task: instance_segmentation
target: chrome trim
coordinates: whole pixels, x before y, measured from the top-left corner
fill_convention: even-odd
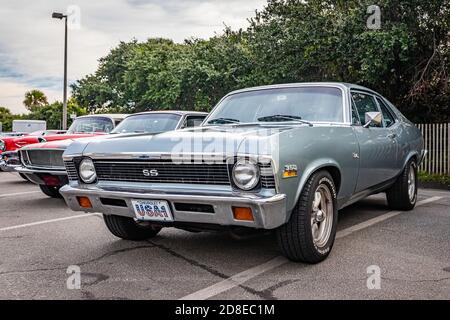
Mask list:
[[[15,168],[15,171],[20,173],[27,174],[42,174],[63,175],[63,176],[67,175],[67,172],[64,170],[52,170],[44,168],[42,169],[35,168],[31,168],[20,166],[19,166]]]
[[[74,211],[93,212],[99,212],[133,218],[135,216],[132,207],[131,200],[138,199],[155,199],[168,201],[171,205],[175,222],[205,223],[228,226],[243,226],[261,229],[274,229],[287,222],[288,214],[286,208],[286,194],[279,194],[268,197],[263,197],[252,195],[226,196],[201,195],[183,194],[163,194],[154,192],[148,193],[138,193],[118,191],[110,191],[99,189],[94,187],[86,188],[74,187],[70,185],[66,185],[60,191],[69,207]],[[174,207],[173,202],[183,202],[195,204],[207,204],[212,205],[215,213],[193,212],[177,211]],[[238,221],[233,218],[232,206],[244,206],[251,207],[254,217],[254,221]],[[100,198],[109,198],[123,200],[127,203],[127,207],[119,207],[101,204]],[[93,208],[88,210],[80,207],[78,203],[77,196],[85,196],[90,198]]]
[[[422,150],[421,155],[419,161],[417,165],[419,167],[421,165],[425,158],[428,154],[428,150],[424,150],[426,149]]]

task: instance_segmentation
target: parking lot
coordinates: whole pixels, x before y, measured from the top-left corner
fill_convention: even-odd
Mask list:
[[[383,195],[376,195],[341,211],[337,239],[331,255],[325,262],[317,265],[307,265],[288,262],[279,256],[275,240],[271,234],[260,235],[252,238],[236,240],[225,233],[193,233],[172,229],[164,229],[157,238],[146,242],[130,242],[114,238],[106,229],[100,215],[82,215],[69,210],[62,199],[51,199],[43,195],[37,187],[10,173],[0,172],[0,299],[264,299],[450,299],[450,192],[431,190],[419,190],[419,204],[413,212],[393,212],[388,209]],[[81,273],[81,289],[67,289],[68,266],[79,266]],[[381,271],[380,288],[369,288],[367,281],[374,266]]]

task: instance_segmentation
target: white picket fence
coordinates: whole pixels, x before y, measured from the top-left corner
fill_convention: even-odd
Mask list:
[[[431,174],[450,175],[450,123],[434,123],[432,124],[418,124],[417,126],[421,131],[424,138],[425,145],[424,149],[428,150],[428,154],[421,165],[420,170],[424,171]]]

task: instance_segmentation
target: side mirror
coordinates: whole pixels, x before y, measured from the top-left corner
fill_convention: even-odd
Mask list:
[[[367,128],[371,125],[372,124],[373,124],[377,126],[381,126],[382,124],[382,113],[380,112],[366,112],[365,115],[365,125],[362,127]]]

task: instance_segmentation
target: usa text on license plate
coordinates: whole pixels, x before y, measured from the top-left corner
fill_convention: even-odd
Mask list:
[[[132,200],[132,203],[135,213],[137,219],[143,221],[173,221],[173,219],[168,202],[160,200]]]

